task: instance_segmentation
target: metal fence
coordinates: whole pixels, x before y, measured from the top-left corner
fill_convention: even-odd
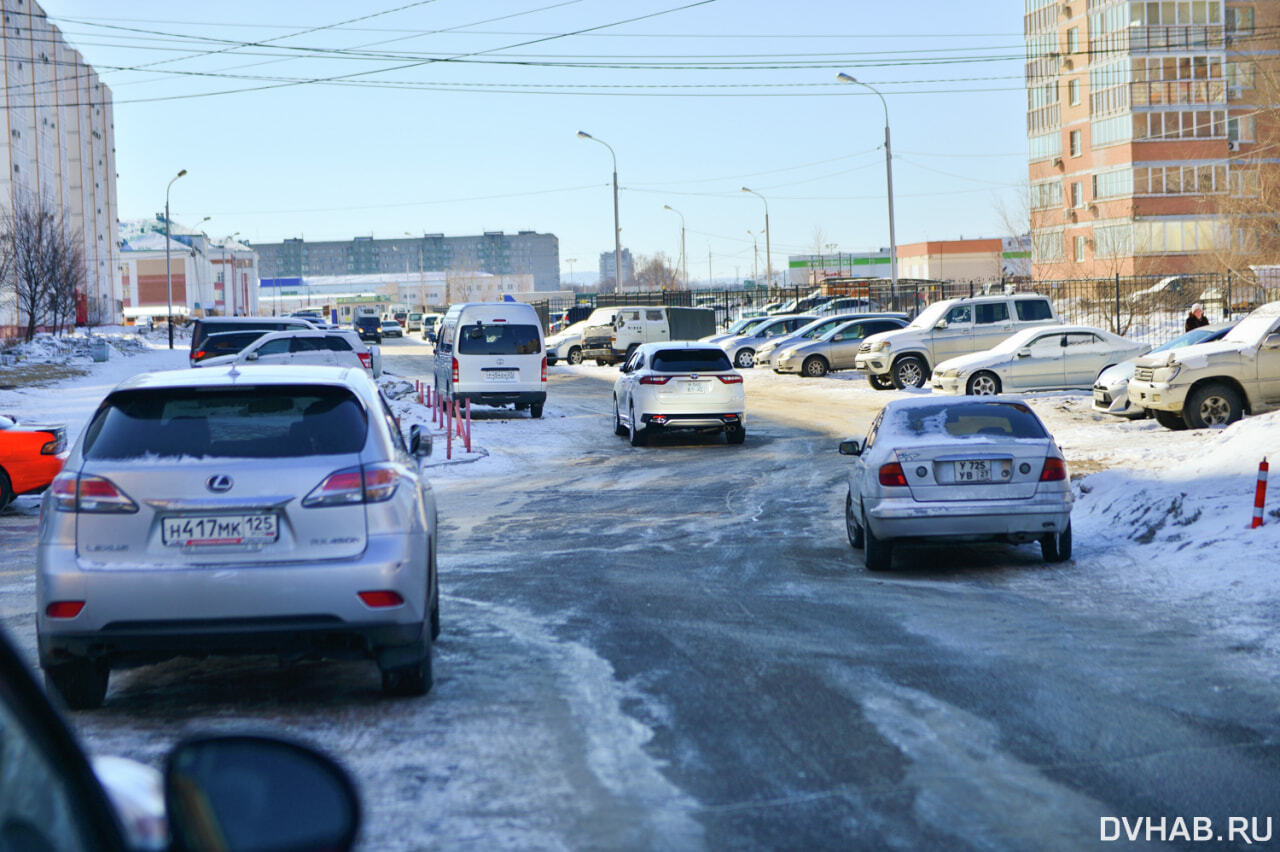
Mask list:
[[[1034,281],[936,281],[900,279],[895,286],[889,279],[828,279],[819,287],[803,285],[782,288],[628,292],[534,302],[547,330],[556,330],[566,310],[578,303],[601,307],[641,305],[673,305],[712,308],[721,328],[753,312],[780,311],[794,312],[797,305],[811,313],[822,310],[822,304],[811,308],[803,301],[818,295],[859,299],[872,310],[906,313],[912,317],[928,305],[942,299],[997,293],[1037,293],[1049,297],[1062,323],[1099,327],[1155,346],[1182,334],[1185,320],[1193,304],[1200,303],[1211,322],[1240,317],[1264,302],[1280,300],[1280,284],[1265,284],[1228,273],[1166,276],[1142,276]]]

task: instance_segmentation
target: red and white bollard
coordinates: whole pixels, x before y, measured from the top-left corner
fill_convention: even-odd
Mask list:
[[[1251,528],[1257,528],[1263,526],[1263,514],[1265,503],[1269,466],[1265,456],[1259,466],[1258,476],[1255,495],[1255,500]]]
[[[446,405],[442,413],[442,422],[444,423],[447,442],[447,450],[446,459],[452,459],[452,441],[453,437],[452,433],[451,424],[449,420],[450,409]]]

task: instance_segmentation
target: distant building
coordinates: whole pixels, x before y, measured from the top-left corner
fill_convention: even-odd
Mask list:
[[[611,250],[600,254],[599,263],[599,272],[600,284],[602,288],[608,282],[617,282],[618,278],[616,271],[615,252]],[[630,251],[626,248],[621,248],[621,259],[623,270],[622,282],[621,286],[626,287],[634,284],[635,276],[634,262]]]
[[[122,298],[116,287],[117,210],[115,149],[111,91],[51,22],[35,0],[1,0],[4,60],[0,65],[3,105],[0,116],[0,212],[11,212],[19,200],[40,198],[53,210],[65,214],[82,243],[86,273],[83,291],[77,294],[76,322],[118,323]],[[0,338],[25,324],[15,305],[0,302]]]
[[[1017,275],[1012,271],[1023,267],[1018,261],[1024,260],[1019,241],[996,238],[978,238],[911,243],[898,246],[898,273],[900,278],[936,281],[996,281]]]
[[[304,308],[319,308],[330,314],[336,310],[338,322],[350,322],[356,305],[372,305],[384,314],[391,305],[403,305],[412,310],[439,310],[450,304],[465,301],[501,301],[507,296],[524,301],[534,298],[545,298],[558,291],[535,291],[531,274],[497,275],[473,271],[453,272],[400,272],[344,275],[264,278],[260,282],[261,311],[265,314],[283,314]]]
[[[886,247],[873,252],[834,252],[823,254],[813,254],[788,256],[788,285],[820,284],[827,278],[862,277],[890,277],[890,250]]]
[[[122,297],[122,316],[129,320],[167,316],[171,289],[173,316],[251,315],[259,313],[257,256],[252,248],[228,238],[221,241],[212,241],[204,234],[171,221],[167,273],[163,215],[153,220],[127,220],[119,223],[123,238],[119,252],[117,285]]]
[[[560,289],[558,237],[526,230],[513,234],[494,231],[475,236],[448,236],[436,234],[388,239],[357,237],[347,241],[306,241],[296,238],[277,243],[255,244],[264,278],[460,271],[487,273],[493,275],[532,275],[536,290],[556,290]]]

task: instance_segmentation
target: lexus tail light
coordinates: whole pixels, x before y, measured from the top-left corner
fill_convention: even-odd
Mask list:
[[[79,476],[73,473],[62,473],[56,477],[50,487],[56,510],[67,512],[90,513],[134,513],[138,511],[138,505],[106,478],[95,476]]]
[[[399,483],[400,473],[394,465],[383,465],[345,468],[330,474],[302,500],[303,507],[319,507],[381,502],[390,499]]]

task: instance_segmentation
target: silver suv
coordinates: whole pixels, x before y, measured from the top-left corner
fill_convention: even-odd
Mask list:
[[[42,502],[36,581],[38,654],[48,684],[74,708],[96,708],[104,699],[111,669],[187,656],[218,654],[278,654],[282,660],[371,657],[381,669],[384,692],[422,695],[432,686],[432,641],[439,631],[435,499],[419,463],[430,451],[430,438],[414,427],[406,445],[387,402],[363,369],[309,366],[226,367],[140,374],[119,385],[100,405]]]
[[[877,389],[923,387],[936,363],[956,356],[989,349],[1016,332],[1029,327],[1059,323],[1048,297],[1032,294],[988,295],[944,300],[928,306],[904,329],[877,334],[870,337],[859,348],[853,367],[865,372],[871,385]]]

